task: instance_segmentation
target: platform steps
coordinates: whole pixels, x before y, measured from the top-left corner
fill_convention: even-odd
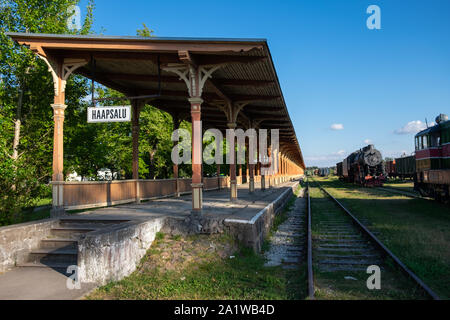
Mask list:
[[[105,220],[85,219],[63,218],[59,220],[58,225],[51,229],[48,237],[41,240],[38,248],[30,252],[28,257],[28,261],[17,266],[20,267],[28,267],[51,268],[61,272],[66,273],[68,267],[72,265],[77,265],[78,255],[78,241],[84,234],[117,224],[125,222],[127,220]]]

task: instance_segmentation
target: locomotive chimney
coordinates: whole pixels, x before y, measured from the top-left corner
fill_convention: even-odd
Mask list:
[[[444,114],[440,114],[440,115],[436,117],[435,121],[437,124],[441,124],[439,123],[444,122],[448,120],[448,116]]]

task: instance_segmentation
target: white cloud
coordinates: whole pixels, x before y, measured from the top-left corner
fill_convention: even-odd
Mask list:
[[[346,150],[339,150],[337,151],[329,154],[323,155],[309,156],[305,156],[305,162],[306,160],[308,166],[315,166],[313,165],[322,166],[331,166],[335,165],[336,162],[342,161],[346,154]]]
[[[343,130],[344,128],[343,124],[335,123],[337,124],[332,124],[330,127],[331,130]]]
[[[364,142],[365,144],[369,144],[373,141],[369,139],[365,139]]]
[[[338,151],[333,153],[332,155],[341,156],[345,154],[345,150],[340,150]]]
[[[401,128],[394,131],[394,133],[399,134],[414,134],[419,132],[427,128],[426,124],[423,122],[419,120],[414,120],[416,121],[411,121]],[[428,125],[433,127],[434,123],[432,123]]]

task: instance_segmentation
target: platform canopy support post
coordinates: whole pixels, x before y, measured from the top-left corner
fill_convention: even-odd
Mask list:
[[[213,65],[199,65],[189,51],[178,51],[178,58],[180,63],[171,64],[163,68],[163,70],[177,74],[185,82],[188,92],[188,98],[191,108],[192,136],[192,181],[191,185],[192,191],[192,210],[191,212],[193,216],[198,216],[202,214],[203,179],[202,178],[202,151],[203,146],[202,141],[201,107],[203,102],[202,95],[203,89],[206,82],[211,77],[214,72],[222,66],[221,64]]]
[[[216,164],[216,172],[218,183],[218,188],[220,191],[221,187],[221,183],[220,178],[221,169],[220,164]]]
[[[53,110],[54,129],[52,177],[52,202],[51,217],[57,217],[65,215],[64,204],[64,166],[63,162],[64,156],[64,126],[65,110],[67,106],[65,103],[65,91],[67,79],[76,69],[87,64],[89,61],[82,59],[66,59],[53,57],[49,55],[39,46],[35,46],[31,49],[48,65],[48,71],[52,74],[54,89],[54,102],[51,106]]]
[[[140,194],[139,173],[139,135],[140,127],[139,122],[140,112],[143,105],[141,101],[136,100],[132,100],[131,105],[132,103],[132,178],[135,182],[135,202],[140,203]]]
[[[179,174],[178,176],[179,171],[178,164],[174,163],[173,166],[173,176],[175,180],[175,196],[178,197],[180,196],[180,191],[178,177],[179,179]],[[174,114],[172,114],[172,115],[174,130],[178,130],[181,122],[179,115],[176,113]],[[177,143],[174,147],[177,153],[178,153],[179,148]]]

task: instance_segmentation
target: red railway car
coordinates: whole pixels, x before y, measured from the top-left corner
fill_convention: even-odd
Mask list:
[[[418,133],[415,137],[415,146],[416,150],[415,155],[416,165],[415,188],[423,195],[435,198],[439,200],[448,201],[450,198],[450,122],[446,115],[442,114],[435,119],[437,124]]]

